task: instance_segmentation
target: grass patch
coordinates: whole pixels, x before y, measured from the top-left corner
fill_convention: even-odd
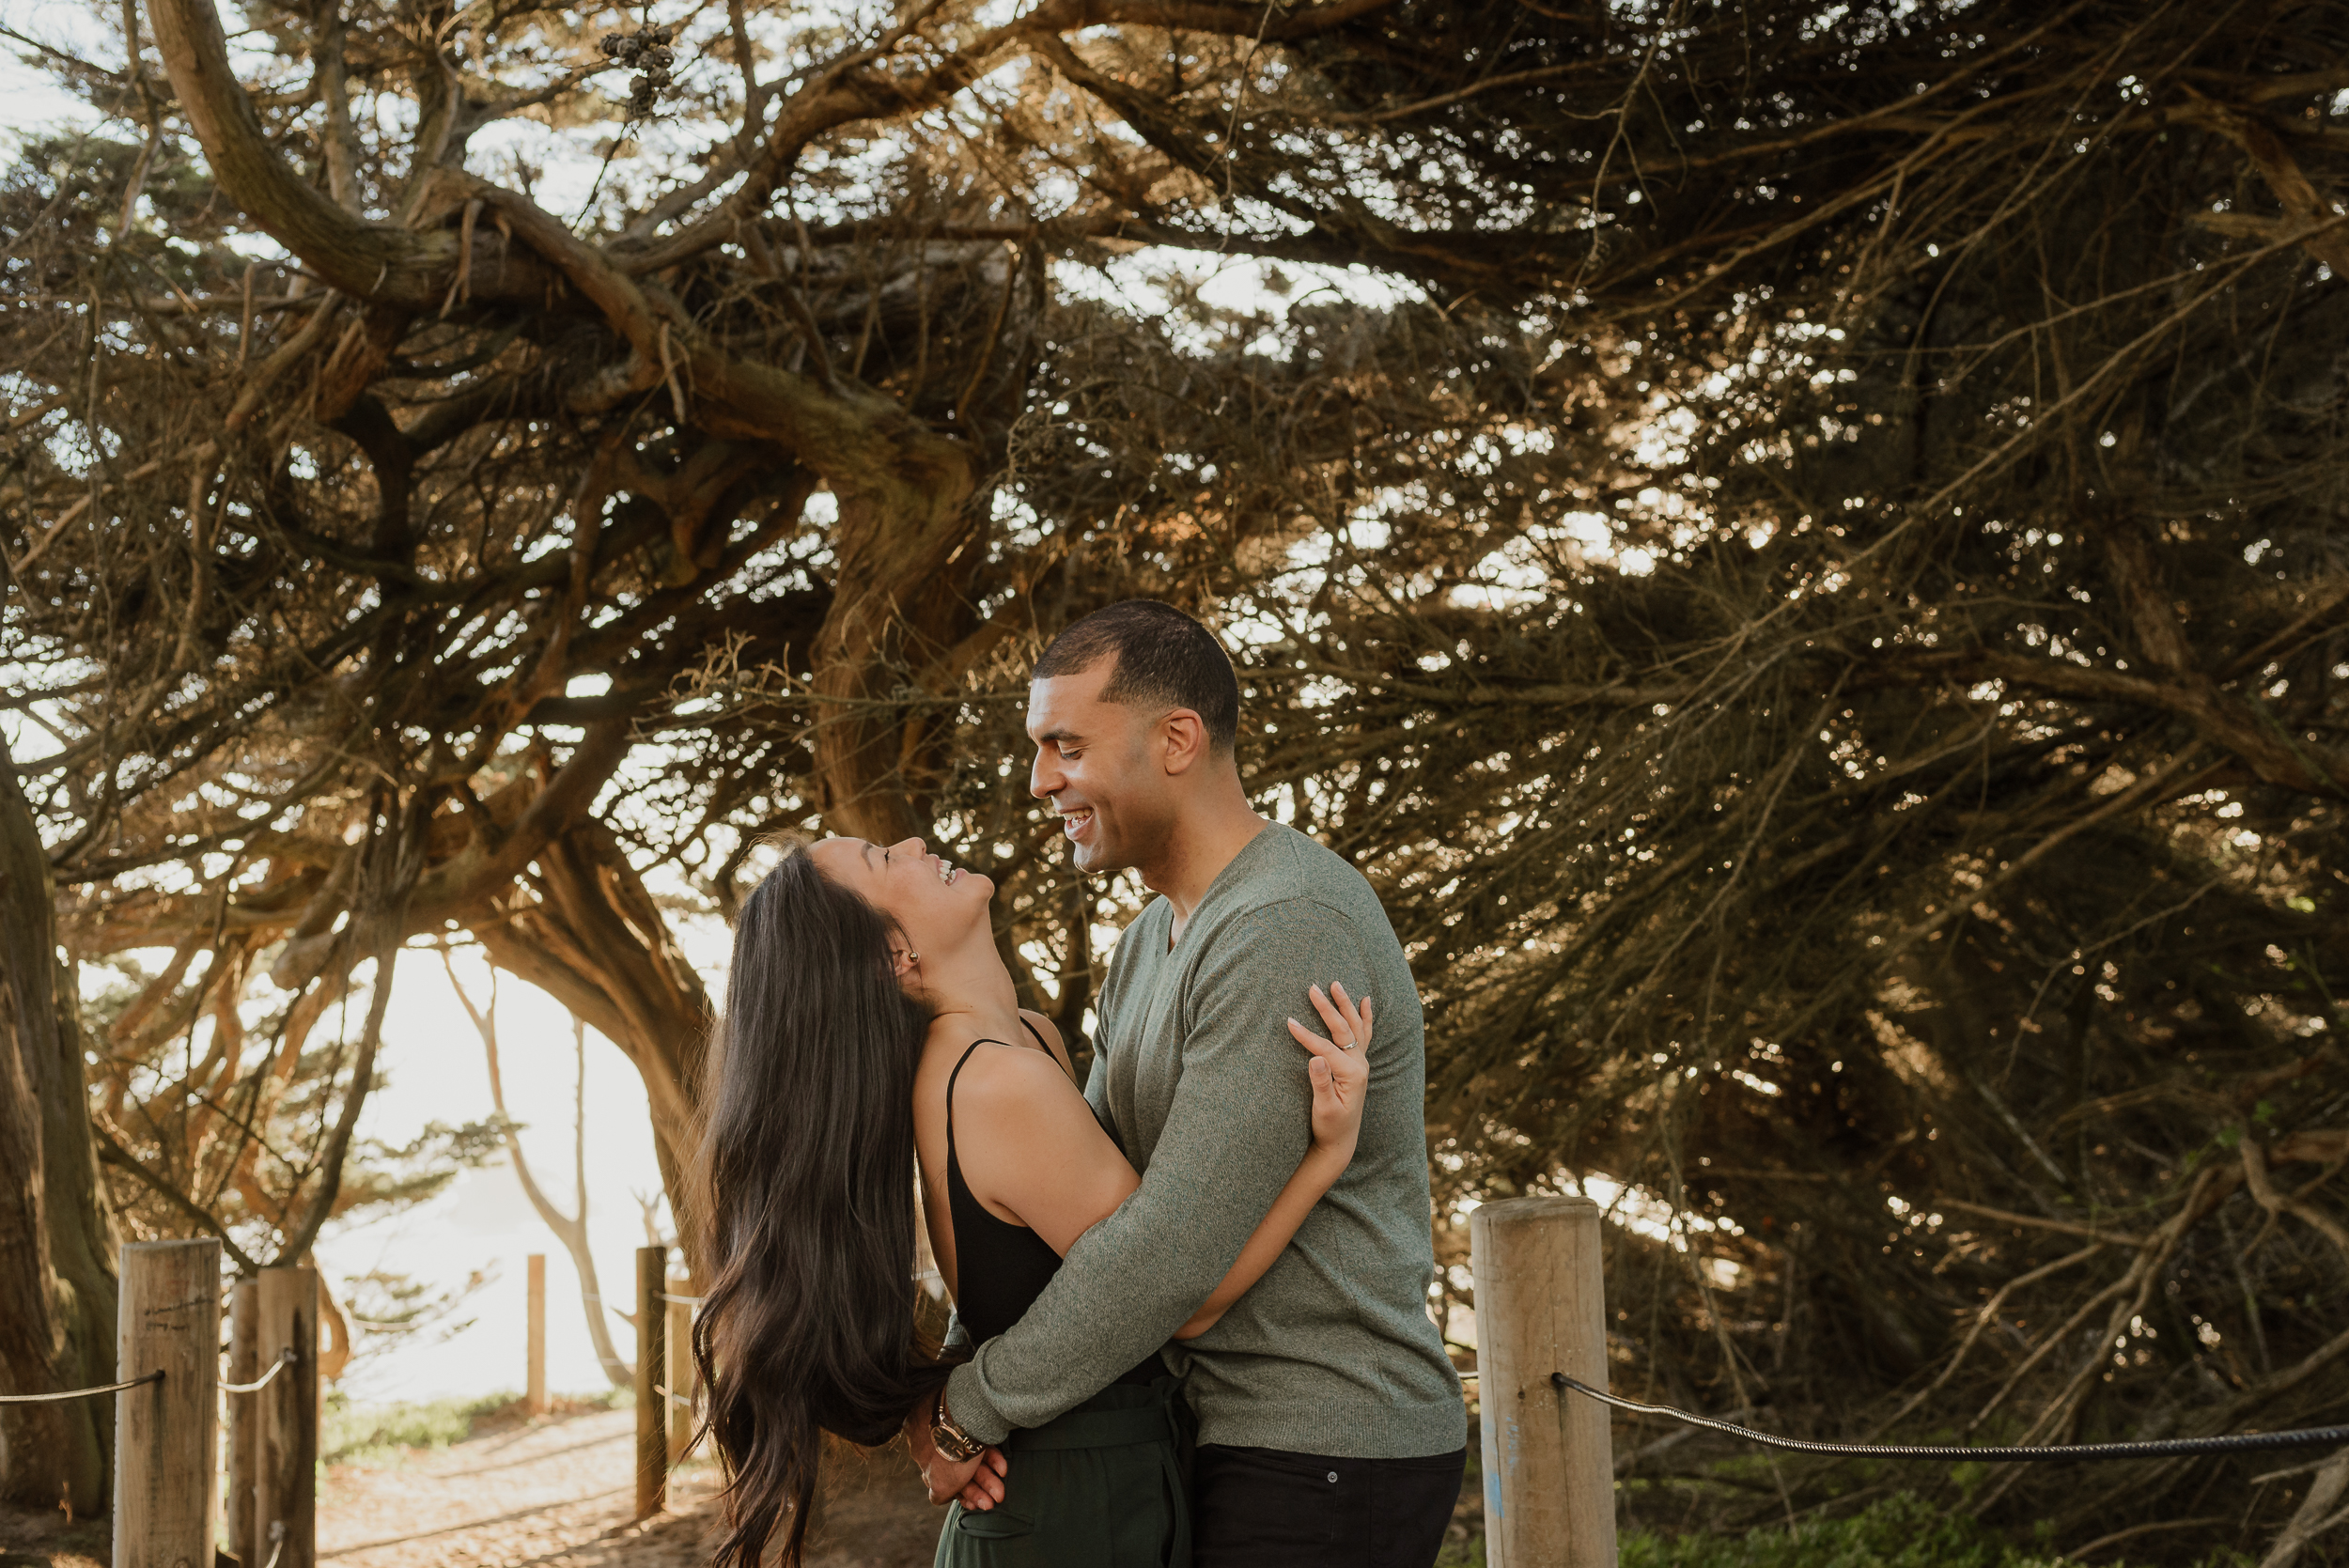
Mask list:
[[[514,1402],[513,1394],[502,1392],[486,1396],[359,1406],[332,1394],[322,1414],[319,1436],[320,1457],[327,1463],[344,1463],[386,1456],[402,1449],[441,1448],[472,1436],[475,1419]]]
[[[387,1458],[413,1449],[440,1449],[485,1432],[523,1423],[522,1397],[506,1390],[477,1397],[356,1405],[337,1391],[328,1394],[319,1434],[322,1464],[356,1463]],[[587,1396],[557,1396],[551,1401],[550,1415],[560,1418],[632,1405],[632,1390],[612,1389]]]
[[[1619,1568],[2059,1568],[2071,1566],[2049,1546],[2021,1547],[1969,1516],[1952,1514],[1911,1492],[1884,1498],[1847,1517],[1804,1524],[1798,1538],[1782,1527],[1762,1528],[1736,1536],[1698,1531],[1675,1534],[1641,1530],[1626,1532],[1619,1542]],[[1486,1568],[1485,1543],[1480,1534],[1464,1544],[1451,1544],[1438,1560],[1439,1568]],[[2198,1568],[2245,1568],[2253,1560],[2222,1550],[2204,1559]],[[2127,1568],[2122,1559],[2101,1560],[2098,1568]]]
[[[2051,1552],[2022,1550],[1969,1516],[1951,1514],[1910,1492],[1884,1498],[1847,1517],[1807,1524],[1797,1536],[1783,1527],[1755,1529],[1740,1537],[1697,1533],[1671,1536],[1639,1530],[1625,1537],[1620,1555],[1622,1568],[2052,1568],[2058,1558]]]

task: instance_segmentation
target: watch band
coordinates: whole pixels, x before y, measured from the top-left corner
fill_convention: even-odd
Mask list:
[[[966,1463],[979,1456],[988,1445],[972,1436],[954,1421],[946,1409],[944,1389],[941,1386],[934,1399],[930,1431],[932,1444],[938,1452],[956,1464]]]

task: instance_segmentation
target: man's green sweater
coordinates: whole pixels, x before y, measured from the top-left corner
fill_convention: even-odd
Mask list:
[[[957,1422],[978,1438],[1001,1442],[1014,1427],[1036,1427],[1090,1397],[1162,1344],[1199,1418],[1201,1442],[1368,1458],[1448,1454],[1466,1442],[1462,1389],[1426,1308],[1433,1265],[1423,1116],[1423,1019],[1406,957],[1370,885],[1349,863],[1312,839],[1276,823],[1264,829],[1219,876],[1174,943],[1171,903],[1157,899],[1122,937],[1098,1004],[1099,1036],[1086,1095],[1143,1173],[1139,1190],[1076,1241],[1054,1279],[1022,1319],[952,1374],[946,1399]],[[1306,987],[1335,982],[1376,1003],[1370,1084],[1358,1147],[1349,1167],[1268,1271],[1208,1332],[1185,1343],[1166,1343],[1222,1279],[1310,1145],[1308,1058],[1285,1029],[1292,1016],[1319,1030]]]

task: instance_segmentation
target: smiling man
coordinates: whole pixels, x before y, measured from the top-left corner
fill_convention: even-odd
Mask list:
[[[1122,938],[1102,993],[1088,1101],[1143,1174],[1139,1190],[1083,1235],[1027,1314],[952,1374],[936,1427],[951,1450],[1039,1425],[1084,1401],[1160,1346],[1198,1421],[1193,1535],[1198,1568],[1342,1564],[1423,1568],[1434,1560],[1459,1490],[1466,1436],[1461,1389],[1425,1306],[1433,1266],[1423,1119],[1423,1023],[1405,955],[1371,887],[1342,857],[1251,808],[1235,764],[1239,691],[1228,658],[1204,627],[1168,605],[1134,599],[1100,611],[1066,629],[1034,668],[1028,715],[1034,793],[1053,804],[1081,869],[1101,875],[1132,866],[1158,895]],[[1336,981],[1377,1006],[1365,1113],[1353,1162],[1262,1280],[1202,1337],[1168,1343],[1236,1259],[1306,1150],[1309,1093],[1286,1023],[1307,1010],[1307,983]],[[934,1497],[974,1486],[1000,1499],[1000,1478],[925,1453]]]

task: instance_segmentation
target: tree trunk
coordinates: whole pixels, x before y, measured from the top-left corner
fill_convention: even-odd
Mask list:
[[[0,748],[0,1389],[27,1394],[112,1382],[117,1288],[113,1269],[116,1237],[89,1133],[75,983],[57,951],[53,892],[45,852],[6,750]],[[101,1397],[52,1404],[0,1405],[0,1496],[45,1509],[65,1505],[74,1514],[102,1514],[109,1495],[114,1401]]]
[[[970,505],[974,479],[960,453],[932,454],[909,442],[910,450],[888,482],[851,487],[835,481],[841,509],[833,536],[837,566],[831,606],[814,649],[814,685],[827,709],[814,730],[815,779],[824,826],[836,832],[883,844],[936,831],[926,804],[936,784],[937,740],[943,731],[937,707],[904,697],[951,698],[961,675],[957,645],[978,623],[963,589],[978,558],[984,514]]]

